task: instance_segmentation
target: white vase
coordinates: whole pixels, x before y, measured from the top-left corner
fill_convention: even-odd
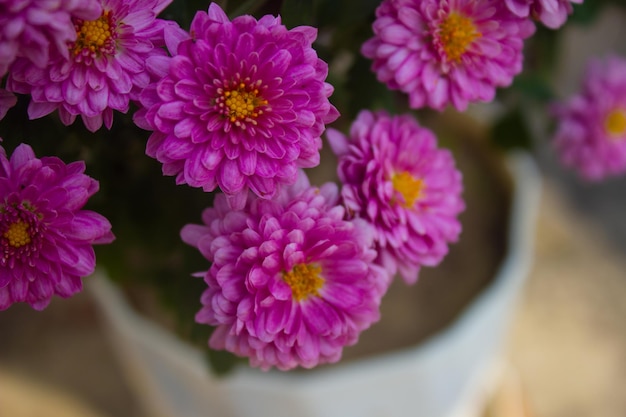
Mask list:
[[[264,372],[240,366],[227,377],[212,376],[201,352],[135,312],[115,286],[100,272],[88,280],[87,285],[100,306],[109,329],[111,339],[139,399],[145,407],[148,416],[157,417],[475,417],[479,415],[485,400],[494,384],[502,361],[505,340],[517,299],[532,262],[535,223],[540,191],[539,175],[531,158],[525,154],[514,154],[508,162],[514,182],[513,201],[509,223],[508,250],[495,278],[452,324],[425,342],[411,348],[323,368],[314,372]]]

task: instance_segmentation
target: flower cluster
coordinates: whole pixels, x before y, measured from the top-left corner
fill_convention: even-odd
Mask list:
[[[75,41],[76,33],[73,27],[72,19],[94,19],[103,11],[97,0],[88,0],[80,2],[69,0],[62,0],[58,2],[49,2],[30,0],[22,1],[0,0],[0,78],[5,76],[16,59],[22,58],[35,67],[42,68],[47,65],[50,55],[57,53],[67,58],[69,54],[66,44]],[[4,117],[9,108],[15,105],[17,100],[12,93],[0,88],[0,120]]]
[[[250,357],[250,364],[266,369],[272,366],[285,370],[300,366],[310,368],[320,364],[339,360],[343,346],[356,343],[359,333],[379,318],[379,304],[390,280],[385,271],[375,263],[376,252],[372,247],[373,234],[370,228],[344,218],[344,208],[339,204],[336,184],[329,183],[319,188],[310,186],[307,178],[302,172],[295,184],[280,191],[272,201],[251,196],[242,211],[232,211],[224,194],[217,195],[214,206],[203,212],[203,225],[188,225],[180,232],[184,241],[196,247],[213,264],[204,277],[208,287],[202,297],[203,307],[196,317],[199,322],[217,326],[209,345],[217,349],[226,349],[242,356]]]
[[[294,184],[298,168],[309,168],[319,164],[320,137],[326,124],[335,120],[339,115],[328,99],[334,88],[324,81],[328,72],[327,64],[318,58],[312,47],[317,31],[311,27],[299,27],[288,31],[278,18],[266,16],[258,21],[250,16],[237,17],[231,22],[217,4],[212,3],[207,13],[198,12],[191,25],[192,36],[174,47],[170,60],[151,60],[152,71],[161,75],[160,80],[144,90],[140,99],[144,108],[136,114],[135,120],[141,126],[154,131],[148,142],[147,153],[163,163],[163,174],[176,176],[176,182],[212,191],[219,187],[228,197],[229,204],[236,209],[244,206],[249,189],[262,198],[273,198],[281,185]]]
[[[55,15],[61,12],[53,8],[43,10],[41,5],[50,3],[31,0],[19,11],[18,17],[10,16],[12,26],[17,24],[18,19],[24,20],[36,28],[41,26],[40,32],[50,32],[62,26],[61,36],[55,37],[55,48],[46,48],[48,41],[44,39],[32,48],[28,48],[33,29],[27,26],[28,32],[18,39],[9,38],[15,47],[25,51],[25,57],[18,56],[12,64],[7,81],[7,90],[13,93],[28,94],[32,98],[27,112],[31,119],[39,118],[57,110],[61,121],[66,125],[72,124],[79,115],[89,131],[97,131],[103,124],[110,129],[113,121],[113,110],[128,112],[130,100],[137,100],[139,92],[153,80],[145,67],[145,61],[151,57],[164,56],[165,52],[161,47],[167,42],[174,42],[181,34],[175,24],[154,18],[172,0],[100,0],[87,10],[71,8],[60,18]],[[63,1],[71,7],[82,2]],[[10,31],[5,28],[4,34]]]
[[[0,310],[5,310],[15,302],[26,302],[39,311],[48,305],[53,295],[68,297],[83,289],[81,278],[91,274],[95,267],[95,257],[92,244],[110,243],[114,239],[109,221],[95,212],[82,209],[88,200],[98,189],[98,182],[84,174],[85,165],[82,161],[66,165],[57,157],[36,158],[30,146],[21,144],[9,158],[0,146],[0,265]]]
[[[392,136],[396,151],[360,155],[362,164],[378,163],[373,178],[346,178],[346,188],[367,180],[373,190],[396,181],[390,166],[401,175],[420,177],[402,180],[400,196],[410,181],[428,183],[427,197],[408,203],[389,193],[351,201],[349,191],[343,192],[341,206],[334,186],[311,187],[300,167],[318,165],[323,126],[337,117],[337,112],[327,99],[333,89],[323,81],[328,69],[310,48],[316,32],[306,26],[289,31],[270,15],[257,21],[250,17],[239,17],[230,22],[222,10],[214,3],[207,14],[198,13],[191,25],[194,38],[181,42],[169,64],[157,69],[165,76],[152,88],[145,89],[141,101],[146,107],[135,115],[139,124],[155,130],[148,143],[148,153],[164,163],[164,172],[178,175],[176,180],[211,191],[218,186],[223,191],[203,216],[204,225],[190,225],[182,230],[182,239],[199,249],[212,265],[204,277],[208,287],[201,300],[204,306],[195,319],[216,327],[209,346],[250,358],[250,364],[266,369],[273,366],[283,369],[338,361],[343,347],[357,342],[358,334],[378,319],[380,301],[398,267],[409,282],[415,282],[420,265],[436,265],[446,252],[447,242],[456,240],[461,228],[455,217],[462,209],[460,177],[448,152],[437,152],[433,134],[419,129],[408,115],[396,121],[388,117],[376,128],[382,137]],[[362,139],[362,151],[390,146],[377,136]],[[378,198],[383,198],[380,217],[359,216]],[[374,128],[357,119],[352,129],[362,131]],[[389,217],[394,224],[387,231],[379,219]],[[330,131],[330,138],[337,138],[341,133]],[[208,63],[197,57],[213,57]]]
[[[396,89],[408,94],[410,106],[414,108],[429,107],[442,111],[449,103],[459,110],[465,110],[470,102],[480,101],[488,102],[493,100],[496,88],[510,85],[514,76],[522,70],[522,58],[523,40],[534,33],[534,24],[528,19],[512,13],[501,0],[485,0],[481,1],[465,0],[384,0],[376,11],[377,18],[373,25],[374,36],[363,45],[362,53],[373,61],[373,70],[377,73],[378,79],[392,89]]]
[[[23,57],[39,68],[43,68],[47,65],[51,55],[56,54],[69,58],[67,43],[76,41],[76,34],[73,23],[74,19],[94,20],[102,13],[102,7],[97,0],[74,1],[70,0],[62,0],[55,2],[50,2],[31,0],[20,1],[8,0],[1,0],[0,5],[0,76],[4,76],[8,71],[11,64],[19,57]]]
[[[554,144],[563,164],[577,170],[583,178],[590,180],[599,180],[626,172],[626,60],[613,56],[604,60],[590,61],[581,91],[565,102],[555,104],[554,112],[559,122],[554,140]]]
[[[568,15],[573,11],[572,3],[582,4],[583,0],[505,0],[506,7],[519,17],[532,17],[540,21],[549,28],[556,29],[563,25],[567,19]]]
[[[472,103],[493,101],[499,88],[508,87],[523,70],[526,42],[541,25],[556,30],[583,0],[381,0],[366,24],[372,35],[349,53],[330,44],[344,32],[309,26],[287,27],[276,14],[231,16],[215,2],[195,14],[187,31],[164,17],[172,0],[0,0],[0,119],[9,124],[19,98],[27,95],[29,119],[54,118],[67,127],[80,118],[87,131],[110,130],[109,138],[137,128],[141,149],[172,184],[188,186],[204,198],[200,225],[181,220],[176,229],[183,242],[202,255],[203,269],[194,275],[204,280],[195,322],[214,327],[208,346],[248,358],[252,366],[285,370],[339,361],[344,347],[357,343],[360,334],[379,319],[381,301],[396,276],[414,285],[422,269],[439,265],[463,231],[458,215],[465,209],[462,176],[452,152],[440,146],[436,133],[409,111],[394,115],[396,109],[466,110]],[[0,311],[20,301],[42,310],[55,294],[65,298],[81,291],[82,279],[95,271],[95,245],[114,241],[110,220],[86,207],[100,184],[85,173],[87,162],[64,163],[57,157],[37,158],[31,146],[20,143],[11,154],[0,146]],[[578,169],[585,178],[598,179],[626,171],[626,62],[618,57],[592,63],[581,93],[553,108],[559,123],[554,142],[565,164]],[[388,108],[376,108],[383,100],[342,106],[353,73],[332,70],[359,63],[359,52],[386,90],[399,91]],[[337,183],[315,185],[305,169],[318,166],[324,139],[337,158]],[[89,163],[98,162],[97,145],[81,147],[79,154]],[[74,141],[80,126],[66,137]],[[120,149],[119,161],[129,155]],[[142,210],[158,210],[158,203]]]
[[[421,266],[434,266],[439,264],[448,251],[447,243],[457,241],[461,228],[457,216],[463,209],[461,173],[455,169],[453,156],[449,151],[437,148],[436,138],[432,131],[420,126],[415,119],[407,115],[392,117],[383,112],[362,111],[352,126],[349,138],[335,130],[329,130],[328,134],[330,145],[339,158],[339,176],[343,185],[342,194],[346,206],[351,216],[363,218],[375,228],[376,244],[379,254],[379,262],[394,276],[398,271],[407,283],[415,283]]]

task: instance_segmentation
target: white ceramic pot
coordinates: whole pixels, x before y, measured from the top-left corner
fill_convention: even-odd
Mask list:
[[[508,329],[520,290],[530,269],[532,259],[535,223],[540,191],[539,176],[532,160],[527,154],[515,154],[509,162],[514,183],[512,211],[509,226],[509,250],[494,280],[454,323],[425,342],[412,348],[304,373],[264,372],[242,366],[226,377],[218,378],[210,374],[202,353],[133,311],[118,289],[101,273],[87,280],[109,326],[111,338],[129,378],[145,408],[148,416],[159,417],[474,417],[478,415],[498,373]]]

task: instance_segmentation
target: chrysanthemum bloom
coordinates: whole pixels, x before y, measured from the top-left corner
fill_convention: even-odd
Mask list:
[[[60,53],[69,58],[67,43],[75,41],[76,35],[72,22],[72,18],[81,19],[95,19],[101,14],[102,10],[98,0],[86,0],[82,1],[68,0],[49,1],[39,0],[0,0],[0,77],[6,74],[11,63],[19,56],[25,57],[38,67],[42,68],[46,66],[51,52]]]
[[[146,109],[135,114],[138,126],[153,131],[147,146],[147,154],[162,162],[164,175],[176,175],[176,182],[213,191],[218,187],[228,196],[231,207],[242,208],[249,190],[262,197],[272,198],[280,185],[295,183],[298,168],[317,166],[319,162],[320,137],[326,124],[336,120],[338,113],[328,100],[334,88],[324,81],[328,71],[327,64],[318,58],[312,46],[317,34],[313,27],[299,27],[289,30],[275,17],[268,15],[257,20],[250,16],[241,16],[230,21],[217,4],[211,3],[207,13],[198,11],[191,25],[192,39],[181,42],[168,64],[157,62],[163,77],[158,84],[145,90],[140,98]]]
[[[604,61],[595,59],[590,61],[581,91],[565,102],[555,105],[554,112],[558,120],[558,126],[555,135],[554,144],[563,164],[578,171],[583,178],[590,180],[598,180],[626,172],[626,60],[613,56]]]
[[[546,26],[553,29],[557,29],[565,23],[569,14],[573,12],[572,3],[582,4],[584,0],[505,0],[507,7],[515,14],[520,17],[531,17],[542,22]]]
[[[265,370],[274,367],[285,371],[299,366],[310,368],[323,363],[331,363],[339,360],[344,346],[356,343],[359,333],[379,319],[379,303],[390,282],[388,274],[373,262],[377,254],[372,248],[372,233],[368,226],[343,220],[344,208],[337,205],[337,186],[330,183],[320,188],[310,187],[305,176],[294,185],[282,188],[273,201],[250,196],[243,210],[233,211],[221,192],[216,198],[214,207],[204,210],[203,225],[186,225],[180,233],[184,241],[196,247],[212,264],[208,272],[199,274],[209,286],[201,298],[203,306],[196,316],[198,322],[216,326],[208,345],[215,349],[224,349],[249,359],[251,365]]]
[[[82,278],[92,273],[95,266],[95,257],[92,245],[112,242],[114,238],[108,220],[95,212],[81,209],[98,189],[98,183],[83,173],[86,165],[82,162],[75,162],[67,165],[55,157],[36,158],[29,145],[19,145],[8,160],[5,150],[0,146],[0,310],[5,310],[15,302],[26,302],[38,310],[45,308],[55,294],[62,297],[68,297],[82,290]]]
[[[100,0],[102,14],[94,20],[72,19],[71,28],[77,39],[66,46],[65,54],[57,53],[51,56],[44,69],[33,65],[29,60],[18,58],[12,66],[6,88],[16,93],[31,94],[31,100],[28,110],[30,119],[42,117],[58,109],[61,121],[67,125],[72,124],[79,114],[88,130],[94,131],[100,128],[103,122],[107,128],[111,128],[114,109],[124,113],[129,109],[129,100],[136,100],[140,91],[151,81],[144,62],[151,56],[162,56],[167,54],[162,47],[167,36],[175,36],[176,27],[172,22],[156,19],[156,15],[169,4],[172,0]]]
[[[494,98],[496,87],[509,86],[513,77],[521,71],[523,40],[534,32],[534,24],[528,19],[520,18],[509,11],[501,0],[384,0],[376,11],[377,18],[373,25],[374,36],[363,45],[361,50],[364,56],[373,60],[373,68],[379,80],[392,89],[400,90],[408,94],[411,108],[431,107],[440,110],[450,103],[459,110],[465,110],[468,103],[477,101],[488,102]]]
[[[0,121],[4,118],[8,110],[16,104],[17,98],[11,93],[1,88],[0,89]]]
[[[379,256],[378,260],[392,275],[399,273],[407,283],[414,283],[422,266],[436,266],[448,252],[448,244],[457,241],[461,228],[457,216],[465,207],[462,198],[462,174],[456,169],[452,154],[447,150],[438,148],[436,138],[431,131],[421,126],[410,115],[390,116],[384,112],[362,111],[352,125],[349,137],[333,129],[328,130],[327,135],[332,149],[339,159],[338,174],[343,184],[341,192],[345,206],[351,215],[365,220],[375,228],[375,239]]]

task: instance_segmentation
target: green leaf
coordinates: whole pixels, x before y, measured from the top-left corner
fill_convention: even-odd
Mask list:
[[[197,11],[207,11],[209,3],[205,0],[174,0],[159,16],[158,18],[177,21],[184,30],[188,29],[190,23]]]
[[[529,129],[523,113],[520,109],[514,109],[499,119],[492,127],[490,137],[493,144],[503,150],[522,149],[531,149],[532,145],[532,141]]]
[[[513,82],[511,88],[517,90],[526,97],[541,102],[549,102],[555,99],[555,95],[549,83],[546,79],[535,73],[523,73],[516,77]]]
[[[352,67],[349,72],[346,88],[350,96],[348,100],[348,106],[349,118],[353,119],[360,110],[365,109],[374,110],[378,108],[383,108],[394,114],[397,107],[396,97],[393,92],[388,89],[386,85],[377,80],[376,76],[371,69],[372,61],[358,54]]]
[[[546,75],[551,74],[556,66],[558,58],[560,55],[560,36],[561,32],[546,27],[541,24],[537,26],[535,34],[526,41],[524,61],[524,71],[538,73]]]
[[[266,1],[254,0],[245,0],[243,1],[235,2],[236,4],[229,4],[228,16],[232,19],[239,16],[246,15],[253,15],[265,5]]]
[[[574,11],[572,15],[569,17],[568,22],[581,24],[584,25],[588,25],[592,23],[602,9],[607,3],[606,1],[596,0],[587,0],[580,4],[573,4]],[[622,3],[623,0],[619,0],[621,1],[616,3]]]
[[[231,372],[234,368],[241,360],[228,351],[216,350],[209,349],[206,353],[206,357],[209,364],[214,373],[219,376],[223,376]]]
[[[320,22],[339,30],[348,26],[352,26],[365,23],[369,26],[373,20],[375,10],[380,4],[380,0],[344,0],[340,1],[332,0],[320,0]]]
[[[316,14],[315,12],[316,0],[288,0],[283,2],[280,12],[282,23],[289,28],[302,25],[314,25]]]

